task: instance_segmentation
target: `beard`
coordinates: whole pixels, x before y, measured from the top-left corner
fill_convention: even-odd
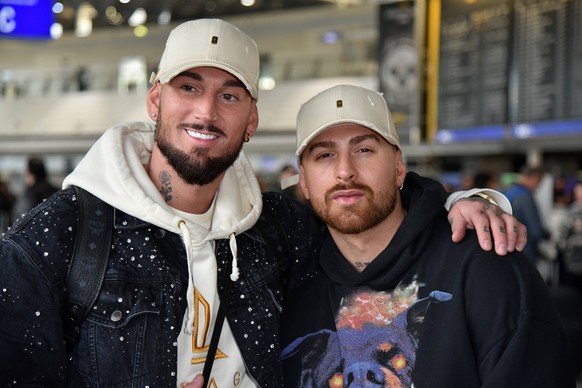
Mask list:
[[[169,134],[171,129],[164,125],[162,118],[162,113],[160,109],[154,139],[162,154],[181,179],[188,184],[202,186],[212,182],[229,168],[237,159],[244,143],[244,131],[239,142],[228,148],[224,154],[218,157],[210,157],[208,148],[195,148],[188,153],[176,148],[171,142]],[[205,130],[210,133],[225,134],[221,129],[212,125],[205,126],[194,124],[186,125],[186,127],[197,130]],[[184,130],[182,127],[177,130]]]
[[[340,184],[327,191],[322,199],[311,202],[314,211],[318,216],[327,226],[344,234],[358,234],[370,229],[384,220],[394,211],[396,204],[396,190],[380,193],[377,198],[372,190],[368,186],[355,183],[350,184]],[[362,190],[365,194],[365,200],[358,204],[343,206],[339,206],[333,203],[332,196],[336,190],[357,189]]]

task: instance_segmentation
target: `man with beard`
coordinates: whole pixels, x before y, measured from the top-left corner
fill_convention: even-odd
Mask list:
[[[568,341],[545,283],[523,253],[515,252],[502,259],[494,252],[480,250],[475,233],[469,233],[458,245],[451,241],[439,185],[427,179],[407,174],[397,133],[384,98],[378,93],[357,86],[341,85],[323,91],[302,105],[297,118],[297,153],[301,175],[300,184],[316,215],[328,226],[323,242],[306,263],[314,274],[289,292],[281,320],[281,343],[286,387],[516,387],[575,387],[575,380]]]
[[[182,23],[171,32],[146,100],[148,115],[157,123],[122,123],[107,130],[65,180],[63,189],[16,223],[0,242],[0,386],[56,386],[177,387],[189,382],[202,372],[207,358],[215,361],[207,384],[218,387],[281,387],[282,370],[279,358],[279,320],[285,289],[304,276],[302,264],[323,230],[306,208],[278,194],[262,194],[252,169],[241,148],[254,134],[258,125],[257,105],[259,69],[259,54],[254,41],[231,24],[219,20],[207,19]],[[84,286],[82,279],[68,279],[67,272],[82,225],[78,225],[79,205],[74,186],[88,191],[114,209],[112,237],[103,241],[110,251],[103,282],[89,315],[80,323],[78,341],[65,343],[63,327],[69,320],[69,295],[66,285]],[[525,244],[525,231],[514,218],[485,202],[461,201],[450,213],[455,215],[453,238],[461,238],[467,222],[478,229],[489,245],[493,234],[499,250],[511,250]],[[272,253],[280,246],[269,246],[255,225],[268,209],[280,220],[291,252],[285,263]],[[215,358],[207,357],[220,306],[228,307]],[[104,225],[90,218],[89,226],[99,231]],[[231,298],[222,297],[225,286],[230,285]],[[463,211],[469,215],[461,220]]]

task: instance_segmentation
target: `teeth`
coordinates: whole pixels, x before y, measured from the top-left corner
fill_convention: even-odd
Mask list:
[[[204,134],[194,131],[187,131],[190,136],[201,139],[206,140],[212,140],[217,138],[217,136],[215,135],[208,134]]]

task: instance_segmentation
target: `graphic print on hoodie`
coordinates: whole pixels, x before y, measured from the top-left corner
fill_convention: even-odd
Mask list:
[[[282,351],[282,359],[291,356],[300,348],[302,354],[301,387],[360,387],[364,386],[395,387],[411,386],[416,353],[425,315],[434,303],[449,301],[453,295],[436,290],[430,293],[426,298],[418,299],[418,283],[414,281],[406,285],[400,285],[391,292],[378,292],[366,287],[357,288],[342,299],[335,318],[336,331],[324,329],[296,339]]]

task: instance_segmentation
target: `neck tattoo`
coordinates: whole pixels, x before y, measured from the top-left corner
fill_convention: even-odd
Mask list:
[[[172,199],[172,194],[171,196],[172,189],[171,182],[171,178],[170,174],[166,171],[162,171],[159,175],[161,186],[160,190],[159,190],[162,195],[162,196],[166,202],[170,202]]]

